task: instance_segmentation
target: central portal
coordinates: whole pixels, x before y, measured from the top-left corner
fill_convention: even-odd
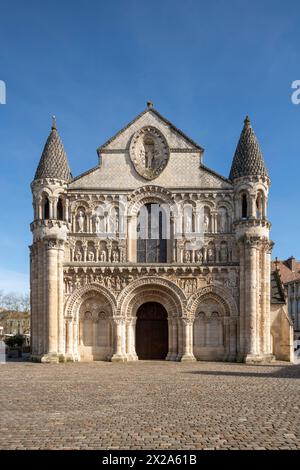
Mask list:
[[[136,352],[139,359],[148,360],[164,360],[168,353],[168,324],[167,313],[164,307],[160,303],[154,302],[147,302],[140,306],[137,312],[136,333]]]

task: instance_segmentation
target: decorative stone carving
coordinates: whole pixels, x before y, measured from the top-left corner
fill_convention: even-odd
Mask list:
[[[131,159],[137,172],[146,179],[150,180],[155,178],[163,171],[167,164],[169,157],[169,148],[166,140],[163,134],[157,129],[151,126],[147,126],[142,128],[134,134],[131,141],[129,150]]]
[[[101,231],[101,220],[99,216],[100,215],[96,215],[94,221],[95,219],[95,231],[96,233],[100,233]]]
[[[82,233],[84,230],[84,223],[85,219],[84,212],[80,210],[78,213],[77,217],[78,231],[80,233]]]
[[[206,213],[204,216],[204,231],[205,233],[209,231],[210,219],[208,215]]]
[[[209,247],[207,251],[207,261],[210,262],[214,262],[215,260],[215,252],[213,248]]]
[[[203,260],[203,255],[201,250],[197,250],[196,253],[196,262],[201,264]]]
[[[93,262],[94,260],[94,253],[93,251],[89,251],[88,254],[88,261]]]
[[[226,209],[224,208],[220,208],[219,213],[219,231],[222,233],[226,232],[227,226],[227,218]]]

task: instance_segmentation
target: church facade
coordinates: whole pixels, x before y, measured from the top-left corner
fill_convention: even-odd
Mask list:
[[[148,103],[146,109],[124,128],[97,150],[99,160],[97,166],[77,177],[72,177],[64,148],[54,121],[32,184],[34,219],[31,225],[33,243],[31,247],[31,310],[32,358],[43,362],[107,360],[124,362],[142,359],[163,359],[175,361],[213,360],[250,362],[273,359],[270,302],[270,260],[272,245],[269,236],[270,224],[267,217],[267,210],[270,181],[260,149],[249,119],[245,120],[228,179],[203,165],[203,149],[166,119]]]

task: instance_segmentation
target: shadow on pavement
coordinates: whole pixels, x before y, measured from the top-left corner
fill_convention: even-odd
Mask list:
[[[185,373],[199,375],[213,376],[244,377],[274,378],[291,378],[300,379],[300,364],[292,364],[284,367],[272,365],[259,365],[259,367],[268,367],[276,368],[276,370],[269,371],[265,372],[262,370],[261,372],[248,370],[250,371],[248,372],[244,370],[242,371],[230,370],[225,371],[219,370],[214,371],[208,370],[197,370],[185,371]],[[252,367],[257,367],[257,365],[249,365],[250,369]],[[245,364],[242,365],[245,367]]]

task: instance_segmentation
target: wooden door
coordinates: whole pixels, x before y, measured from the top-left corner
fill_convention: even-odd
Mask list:
[[[139,359],[164,360],[168,353],[168,326],[167,313],[164,307],[160,304],[156,302],[148,302],[139,307],[137,314],[136,333],[136,352]]]

